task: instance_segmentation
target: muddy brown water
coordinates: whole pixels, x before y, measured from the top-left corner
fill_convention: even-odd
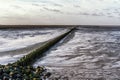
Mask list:
[[[49,71],[53,73],[51,77],[50,76],[50,80],[120,80],[120,30],[104,29],[98,29],[90,28],[92,29],[84,28],[80,28],[74,32],[73,33],[68,35],[65,39],[61,41],[55,46],[52,49],[45,53],[46,54],[43,58],[38,60],[34,65],[34,66],[43,65],[41,66],[46,66]]]

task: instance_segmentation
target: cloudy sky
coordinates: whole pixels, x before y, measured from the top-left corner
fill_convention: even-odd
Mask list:
[[[92,24],[97,25],[95,24],[104,25],[120,25],[120,0],[0,0],[0,24],[29,24],[50,25],[48,24],[52,25],[56,24],[58,25],[71,24],[78,24],[76,25],[84,24],[89,25],[87,24]]]

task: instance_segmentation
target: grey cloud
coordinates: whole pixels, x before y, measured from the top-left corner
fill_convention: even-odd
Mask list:
[[[81,15],[85,15],[98,16],[106,16],[101,12],[97,13],[93,12],[93,13],[86,12],[82,12],[78,14]]]
[[[100,16],[96,13],[92,13],[94,14],[90,14],[93,16]]]
[[[43,7],[47,5],[44,4],[32,3],[32,5],[38,7]]]
[[[110,11],[109,13],[108,11],[107,15],[111,15]]]
[[[103,9],[102,12],[107,13],[105,14],[109,16],[112,15],[113,13],[117,14],[115,13],[119,13],[119,10],[114,8],[105,8],[107,9]]]
[[[104,11],[110,11],[112,9],[107,8],[105,9],[102,10]]]
[[[102,13],[94,13],[90,15],[94,16],[104,16],[104,14]]]
[[[119,9],[114,9],[114,13],[120,13]]]
[[[115,16],[109,15],[106,17],[113,17]]]
[[[43,1],[40,3],[47,4],[54,5],[55,6],[62,7],[63,5],[59,3],[56,3],[52,1]]]
[[[36,3],[32,3],[33,6],[40,6],[40,5]]]
[[[111,7],[112,8],[103,9],[104,13],[105,11],[107,16],[111,16],[113,14],[119,15],[120,11],[120,9],[119,8]]]
[[[114,1],[114,3],[118,3],[118,1]]]
[[[74,7],[79,8],[82,6],[76,5],[74,5]]]
[[[62,4],[53,2],[49,2],[49,4],[56,6],[62,7],[63,5]]]
[[[18,15],[14,16],[10,16],[6,15],[1,17],[1,18],[8,19],[21,19],[21,20],[26,18],[23,16],[16,16]]]
[[[104,13],[100,11],[101,12],[80,12],[78,13],[68,12],[65,14],[72,15],[79,15],[92,16],[105,16],[105,14]]]
[[[62,7],[63,5],[56,3],[51,3],[53,2],[49,3],[41,2],[44,4],[32,3],[33,6],[42,7],[48,6],[48,4],[55,6]]]
[[[90,15],[90,14],[86,12],[84,12],[76,13],[68,12],[65,14],[70,15]]]
[[[98,0],[101,1],[105,1],[103,0]]]
[[[57,9],[52,9],[45,7],[43,7],[45,10],[55,12],[62,13],[64,13],[59,10]]]
[[[50,3],[53,4],[55,6],[63,7],[62,6],[64,5],[57,3]]]
[[[67,12],[64,14],[71,15],[77,15],[75,13]]]
[[[18,9],[22,9],[22,7],[17,5],[13,5],[13,7]]]
[[[18,9],[24,11],[26,11],[26,9],[20,5],[12,5],[13,8]]]
[[[81,13],[79,14],[81,15],[91,15],[89,13],[85,12]]]

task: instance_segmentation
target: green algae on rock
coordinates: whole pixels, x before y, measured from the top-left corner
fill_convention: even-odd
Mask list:
[[[14,64],[9,64],[7,65],[0,65],[0,80],[42,80],[47,78],[52,74],[48,72],[47,71],[44,67],[37,66],[39,67],[35,68],[31,66],[23,66],[25,67]]]

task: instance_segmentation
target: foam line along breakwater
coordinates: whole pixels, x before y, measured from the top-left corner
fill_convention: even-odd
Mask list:
[[[39,48],[34,50],[30,53],[22,58],[16,62],[14,63],[16,63],[23,66],[29,65],[33,63],[34,63],[35,60],[43,55],[43,53],[50,49],[50,47],[52,47],[54,45],[66,36],[72,31],[76,28],[72,28],[72,29],[65,33],[49,41],[44,44]],[[34,59],[34,60],[33,61],[33,59]]]
[[[4,80],[13,79],[17,80],[15,79],[24,80],[22,79],[31,80],[43,80],[47,78],[52,74],[50,73],[45,71],[47,70],[43,67],[39,66],[36,68],[34,68],[31,66],[32,62],[33,64],[35,60],[41,57],[44,52],[48,50],[54,45],[66,36],[72,31],[74,30],[74,28],[70,30],[65,33],[64,33],[61,35],[53,39],[52,39],[44,44],[40,46],[40,48],[34,50],[30,53],[27,55],[23,57],[19,60],[12,64],[4,65],[0,65],[0,76],[1,74],[0,79]]]

